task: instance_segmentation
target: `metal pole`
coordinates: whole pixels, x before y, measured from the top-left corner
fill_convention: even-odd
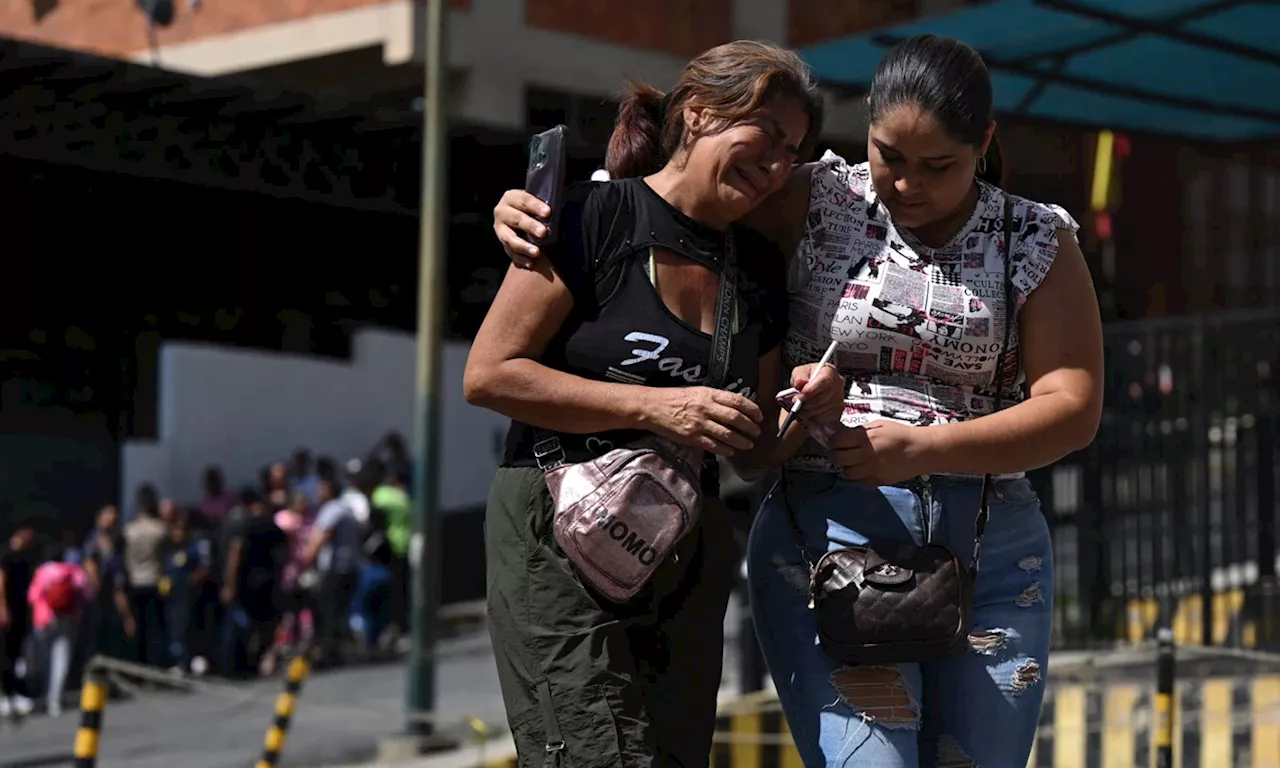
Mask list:
[[[1175,659],[1174,636],[1171,628],[1163,627],[1158,631],[1157,687],[1155,701],[1155,728],[1156,768],[1173,768],[1174,713],[1173,709],[1175,685]]]
[[[310,666],[304,654],[293,657],[287,668],[285,687],[284,691],[278,695],[272,722],[266,732],[262,756],[256,764],[254,768],[276,768],[285,744],[298,696],[302,686],[310,671]]]
[[[412,646],[410,650],[406,729],[412,734],[428,734],[431,726],[412,714],[434,710],[435,692],[434,652],[439,591],[440,522],[438,512],[439,375],[442,341],[440,324],[444,313],[442,285],[446,238],[445,221],[447,185],[446,48],[446,0],[426,0],[426,27],[424,61],[424,119],[421,150],[423,167],[421,198],[419,283],[418,296],[416,403],[414,438],[414,505],[415,535],[410,554],[412,571]]]
[[[95,664],[96,657],[88,665],[88,672],[81,691],[81,722],[76,734],[74,745],[74,765],[78,768],[92,768],[96,765],[100,742],[100,734],[105,706],[109,693],[109,685],[106,672]]]

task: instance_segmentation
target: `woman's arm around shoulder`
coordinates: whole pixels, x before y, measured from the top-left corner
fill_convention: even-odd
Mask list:
[[[742,224],[761,234],[788,256],[793,253],[804,233],[805,221],[810,199],[812,176],[819,164],[815,162],[796,166],[791,172],[784,186],[753,209],[741,220]]]

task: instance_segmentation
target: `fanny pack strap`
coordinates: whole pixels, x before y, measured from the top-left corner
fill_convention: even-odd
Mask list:
[[[705,386],[720,389],[727,385],[732,352],[734,310],[737,298],[737,271],[736,248],[732,226],[726,230],[723,259],[721,267],[710,360]],[[557,432],[535,427],[534,457],[541,471],[548,472],[562,465],[568,460]]]

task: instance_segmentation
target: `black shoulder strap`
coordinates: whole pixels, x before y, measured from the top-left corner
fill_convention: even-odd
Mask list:
[[[1013,300],[1012,279],[1013,245],[1013,209],[1011,196],[1002,190],[1004,197],[1004,304],[1005,321],[996,361],[994,403],[993,413],[1003,408],[1003,397],[1006,356],[1013,341],[1012,336],[1013,324],[1016,312]],[[993,476],[986,474],[983,478],[980,495],[980,508],[975,523],[974,549],[971,564],[971,573],[976,576],[979,567],[981,542],[990,516],[989,499]]]
[[[561,276],[566,282],[574,298],[576,311],[590,315],[594,308],[590,306],[577,306],[585,300],[595,304],[595,280],[593,259],[587,254],[583,234],[583,220],[587,203],[590,196],[589,191],[579,199],[567,194],[562,196],[562,207],[558,224],[558,242],[569,256],[569,262],[577,268],[572,276]],[[591,190],[597,185],[592,184]]]
[[[724,251],[722,259],[711,349],[706,386],[722,389],[727,383],[732,352],[734,310],[737,299],[737,259],[735,239],[732,225],[726,231]],[[540,469],[548,471],[562,465],[566,459],[564,451],[558,436],[554,432],[540,428],[535,428],[534,455]]]
[[[737,265],[735,235],[731,225],[726,231],[726,235],[715,317],[711,358],[706,385],[713,388],[723,388],[727,382],[732,348],[733,320],[737,291]]]

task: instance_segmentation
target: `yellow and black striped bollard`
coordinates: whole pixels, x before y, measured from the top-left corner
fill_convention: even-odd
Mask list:
[[[82,686],[81,699],[81,720],[74,744],[75,768],[95,768],[100,740],[100,732],[103,721],[103,713],[108,694],[108,685],[105,672],[95,667],[90,669]]]
[[[268,729],[265,736],[263,753],[255,768],[274,768],[283,749],[299,691],[310,670],[309,664],[303,655],[292,658],[287,670],[285,689],[277,698],[272,725]]]
[[[1170,628],[1161,628],[1158,633],[1157,684],[1155,699],[1155,730],[1156,764],[1157,768],[1173,768],[1173,741],[1174,737],[1173,704],[1175,689],[1175,661],[1174,634]]]

